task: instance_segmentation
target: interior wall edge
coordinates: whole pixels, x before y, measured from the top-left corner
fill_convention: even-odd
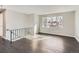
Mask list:
[[[79,38],[76,34],[75,36],[75,40],[76,38],[77,42],[79,42]]]

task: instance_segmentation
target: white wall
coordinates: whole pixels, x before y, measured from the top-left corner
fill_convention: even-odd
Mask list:
[[[28,20],[28,15],[22,14],[14,11],[8,10],[6,10],[6,29],[14,29],[28,27],[25,25],[28,25],[28,22],[27,24]]]
[[[79,41],[79,10],[76,10],[75,17],[75,36],[78,41]]]
[[[42,15],[40,17],[40,32],[53,34],[60,35],[69,36],[73,37],[75,33],[75,28],[74,30],[75,26],[75,13],[76,12],[72,11],[70,12],[56,13],[52,14]],[[63,16],[63,28],[59,27],[53,28],[42,28],[41,25],[42,27],[41,22],[41,17],[44,16],[48,16],[46,15],[59,16]]]
[[[25,25],[32,28],[31,30],[30,28],[30,34],[34,34],[34,14],[30,14],[28,15],[28,19],[27,24],[29,25]]]
[[[28,20],[25,21],[28,23],[26,25],[27,27],[33,27],[34,26],[34,15],[33,14],[29,14],[27,15]],[[28,25],[27,25],[28,24]]]
[[[34,29],[35,33],[38,33],[39,31],[38,32],[39,28],[39,16],[36,14],[34,14]]]
[[[63,15],[65,20],[64,21],[65,24],[64,24],[64,28],[57,28],[57,29],[55,28],[55,29],[47,29],[47,28],[42,28],[40,27],[40,31],[39,31],[39,22],[41,19],[38,19],[38,15],[37,14],[22,14],[22,13],[18,13],[19,12],[11,11],[11,10],[6,10],[5,15],[7,16],[5,18],[6,19],[6,29],[17,29],[17,28],[32,27],[34,28],[34,26],[36,23],[37,27],[36,27],[37,29],[36,29],[36,33],[38,33],[38,32],[45,32],[45,33],[58,34],[58,35],[73,36],[76,35],[77,38],[79,37],[79,20],[78,19],[79,19],[79,11],[76,12],[75,16],[74,16],[74,12],[63,12],[63,13],[55,13],[50,15],[57,15],[58,14],[58,15]],[[75,17],[76,16],[76,19],[74,20]],[[76,23],[74,24],[74,22]],[[74,30],[74,28],[76,29]],[[77,20],[75,21],[75,20]],[[43,16],[43,15],[42,15]],[[33,30],[32,31],[33,31]],[[75,33],[74,33],[75,32]]]
[[[5,20],[6,18],[6,30],[9,29],[15,29],[24,28],[33,27],[34,22],[33,17],[33,15],[28,15],[20,13],[14,11],[8,10],[6,10],[5,15],[6,15]],[[6,33],[6,38],[9,39],[10,38],[9,34],[10,34],[7,30]]]
[[[36,33],[34,34],[38,33],[39,27],[39,22],[38,15],[36,14],[29,14],[28,17],[29,21],[28,19],[28,27],[29,25],[34,29],[31,30],[32,34]]]

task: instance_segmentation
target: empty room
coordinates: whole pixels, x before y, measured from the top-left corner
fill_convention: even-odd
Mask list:
[[[79,53],[79,25],[78,27],[79,23],[79,5],[0,5],[0,53]]]

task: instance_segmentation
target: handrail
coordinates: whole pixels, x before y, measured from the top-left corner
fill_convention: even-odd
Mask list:
[[[32,28],[21,28],[17,29],[13,29],[9,30],[9,29],[6,30],[10,32],[10,41],[12,44],[12,41],[18,38],[26,36],[28,34],[30,34],[30,30],[32,30]]]

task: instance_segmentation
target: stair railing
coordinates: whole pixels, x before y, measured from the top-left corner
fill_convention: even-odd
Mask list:
[[[10,33],[10,42],[13,43],[11,42],[18,38],[22,38],[26,36],[27,34],[31,34],[31,32],[32,28],[20,28],[18,29],[14,29],[8,30]]]

